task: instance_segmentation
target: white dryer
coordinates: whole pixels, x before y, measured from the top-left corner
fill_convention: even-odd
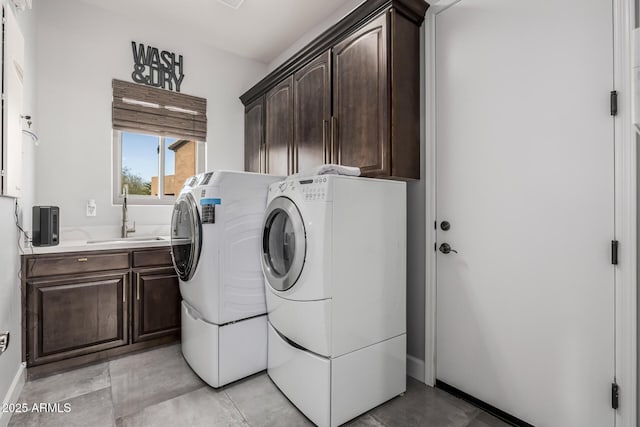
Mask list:
[[[405,391],[406,382],[406,186],[404,182],[332,175],[289,179],[270,185],[262,237],[262,265],[266,280],[266,293],[269,324],[268,373],[279,388],[303,413],[319,426],[339,425]]]
[[[217,171],[204,173],[187,180],[175,204],[171,222],[171,250],[174,266],[179,276],[182,300],[182,351],[185,359],[196,373],[211,386],[218,387],[265,369],[267,329],[264,282],[260,266],[260,238],[268,185],[283,177],[241,172]]]

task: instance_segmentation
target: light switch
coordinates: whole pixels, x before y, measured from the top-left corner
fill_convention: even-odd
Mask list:
[[[95,217],[97,212],[96,213],[97,209],[96,204],[94,199],[89,199],[88,201],[87,199],[86,212],[86,216],[91,217]]]
[[[10,335],[9,332],[1,332],[0,335],[0,354],[4,352],[8,348]]]

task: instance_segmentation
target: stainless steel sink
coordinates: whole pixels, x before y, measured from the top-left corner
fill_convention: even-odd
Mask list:
[[[87,244],[104,244],[112,243],[135,242],[148,242],[168,240],[166,238],[158,236],[149,236],[147,237],[137,237],[117,238],[97,240],[91,240],[87,241]]]

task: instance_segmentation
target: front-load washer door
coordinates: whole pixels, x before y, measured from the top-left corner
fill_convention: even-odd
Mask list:
[[[286,291],[295,285],[302,271],[306,255],[306,235],[303,220],[298,209],[291,199],[281,196],[272,200],[266,211],[262,237],[262,267],[267,280],[270,287],[276,291]]]
[[[197,205],[194,198],[189,192],[179,197],[174,207],[171,222],[171,251],[174,267],[178,275],[182,281],[187,281],[191,279],[195,272],[200,255],[202,239],[202,229]]]

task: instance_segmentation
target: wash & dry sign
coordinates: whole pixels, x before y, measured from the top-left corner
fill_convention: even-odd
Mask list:
[[[180,92],[180,86],[184,78],[183,69],[183,56],[165,50],[159,51],[158,48],[131,41],[134,63],[134,70],[131,75],[134,82],[156,87]]]

